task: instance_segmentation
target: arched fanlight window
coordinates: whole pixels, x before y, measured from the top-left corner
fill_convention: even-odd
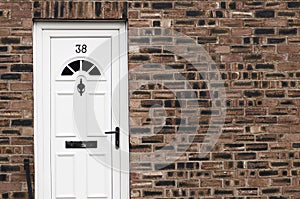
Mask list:
[[[84,71],[88,73],[89,75],[94,76],[100,76],[101,74],[97,66],[90,62],[86,60],[75,60],[67,65],[63,70],[61,74],[63,76],[71,76],[75,74],[76,72],[80,71]]]

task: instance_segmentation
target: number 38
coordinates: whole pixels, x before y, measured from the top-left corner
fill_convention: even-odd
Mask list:
[[[75,52],[78,53],[86,53],[87,51],[87,45],[86,44],[80,45],[82,44],[76,44],[76,48]]]

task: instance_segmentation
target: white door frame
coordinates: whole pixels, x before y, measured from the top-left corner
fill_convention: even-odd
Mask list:
[[[35,22],[33,28],[33,51],[34,73],[34,128],[35,172],[35,198],[42,199],[50,199],[51,193],[51,170],[50,127],[50,84],[50,39],[54,31],[71,30],[117,30],[118,36],[119,55],[117,59],[113,61],[119,69],[119,73],[116,77],[119,81],[112,81],[112,88],[117,90],[115,97],[121,99],[122,104],[113,105],[113,109],[120,113],[119,120],[115,122],[120,124],[120,146],[119,150],[113,149],[113,160],[119,168],[113,168],[113,180],[120,180],[120,185],[114,188],[114,199],[129,199],[129,138],[128,119],[129,115],[128,108],[128,74],[127,41],[127,27],[125,22],[119,21],[81,21],[77,22],[73,21],[65,22]],[[118,82],[122,79],[121,83]]]

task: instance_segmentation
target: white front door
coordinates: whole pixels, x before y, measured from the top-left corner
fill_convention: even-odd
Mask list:
[[[122,81],[127,80],[126,47],[125,38],[125,25],[120,23],[112,24],[105,23],[101,24],[67,23],[58,24],[50,23],[37,23],[35,31],[36,35],[35,56],[35,100],[36,118],[35,122],[36,176],[36,198],[67,199],[100,199],[104,198],[113,199],[128,198],[128,148],[127,109],[121,109],[120,100],[122,97],[122,106],[128,92],[120,92],[128,87]]]

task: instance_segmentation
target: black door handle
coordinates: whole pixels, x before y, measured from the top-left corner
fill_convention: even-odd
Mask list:
[[[119,149],[120,135],[120,130],[118,126],[117,128],[116,126],[115,131],[104,132],[106,133],[104,134],[115,134],[115,145],[116,149]]]

